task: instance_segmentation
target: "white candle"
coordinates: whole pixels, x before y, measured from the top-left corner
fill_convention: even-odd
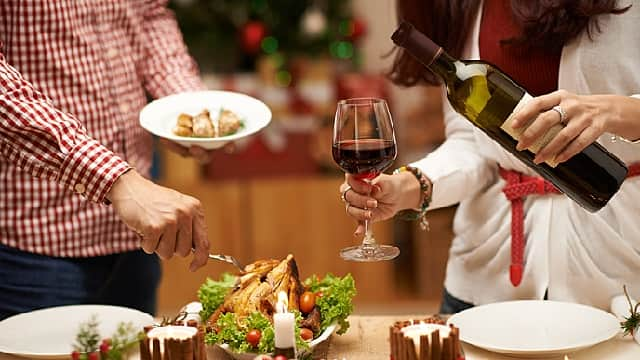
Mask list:
[[[294,347],[295,331],[294,332],[295,319],[294,314],[289,312],[285,313],[274,313],[274,326],[275,346],[276,348],[285,349]]]
[[[275,347],[282,349],[293,348],[295,345],[295,317],[293,313],[288,312],[288,300],[286,292],[281,291],[278,295],[278,301],[276,305],[276,313],[274,313],[274,327]]]
[[[195,327],[179,326],[166,326],[162,327],[156,327],[152,329],[147,333],[147,337],[151,340],[148,346],[152,347],[152,343],[153,339],[159,339],[161,357],[164,353],[164,340],[169,339],[184,340],[192,338],[197,333],[197,329]]]

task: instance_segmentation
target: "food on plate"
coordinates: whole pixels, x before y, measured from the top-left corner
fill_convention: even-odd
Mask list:
[[[391,358],[396,359],[437,360],[464,360],[459,338],[459,329],[451,324],[447,326],[442,318],[436,316],[421,320],[415,320],[399,321],[389,328],[391,351]]]
[[[176,126],[172,129],[175,135],[186,137],[220,137],[235,134],[239,129],[243,127],[243,123],[239,116],[231,110],[225,109],[221,109],[217,119],[212,119],[209,111],[205,109],[194,116],[182,112],[177,119]]]
[[[293,256],[289,254],[284,260],[259,260],[246,266],[243,273],[235,275],[225,274],[217,281],[208,278],[197,293],[202,306],[201,316],[207,324],[206,344],[226,344],[235,352],[268,354],[274,351],[274,336],[273,315],[282,304],[278,304],[278,294],[285,298],[287,311],[295,314],[296,321],[295,327],[297,350],[304,350],[309,348],[308,342],[317,338],[331,325],[339,326],[338,335],[346,332],[349,326],[347,318],[353,310],[352,299],[356,293],[353,277],[349,274],[341,278],[330,274],[321,279],[314,275],[304,281],[300,280],[297,264]]]

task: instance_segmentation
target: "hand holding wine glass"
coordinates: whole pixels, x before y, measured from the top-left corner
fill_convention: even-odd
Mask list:
[[[392,120],[386,101],[382,99],[368,98],[341,100],[338,104],[334,123],[333,144],[332,152],[334,160],[344,171],[363,181],[370,182],[392,164],[395,159],[397,151]],[[393,246],[377,244],[370,229],[369,222],[365,220],[365,235],[361,245],[343,249],[340,254],[345,260],[363,261],[391,260],[399,254],[399,249]]]

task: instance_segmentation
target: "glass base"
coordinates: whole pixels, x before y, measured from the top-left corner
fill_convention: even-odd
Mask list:
[[[379,245],[362,245],[345,248],[340,251],[340,256],[345,260],[363,262],[371,262],[388,260],[392,260],[400,254],[400,251],[398,247],[387,245]]]

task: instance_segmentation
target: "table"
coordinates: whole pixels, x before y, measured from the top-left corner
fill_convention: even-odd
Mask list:
[[[350,316],[351,327],[347,333],[341,336],[333,336],[330,342],[316,354],[316,359],[337,360],[389,360],[388,328],[394,321],[415,318],[423,318],[423,315],[405,316]],[[568,355],[568,360],[635,360],[640,359],[640,345],[634,342],[629,336],[623,339],[614,339]],[[462,344],[467,360],[512,360],[516,358],[489,352],[467,344]],[[217,348],[211,348],[208,354],[208,360],[229,360],[230,358],[225,352]],[[19,360],[23,358],[0,353],[0,360]],[[564,356],[555,358],[547,358],[547,360],[564,360]],[[132,354],[131,359],[138,359],[138,354]]]

